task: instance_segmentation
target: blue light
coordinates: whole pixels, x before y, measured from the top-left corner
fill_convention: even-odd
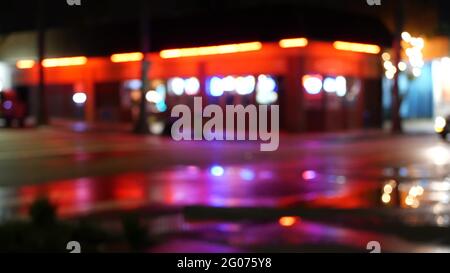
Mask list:
[[[8,101],[10,100],[6,101],[3,103],[3,107],[7,110],[11,110],[13,106],[13,105],[12,101]]]
[[[276,92],[277,90],[277,84],[275,80],[272,76],[266,75],[259,75],[258,79],[257,90],[259,92],[263,93],[267,93]]]
[[[157,110],[160,112],[165,112],[167,110],[167,106],[165,102],[162,101],[157,104],[156,105]]]
[[[135,79],[136,80],[131,80],[125,83],[126,87],[132,90],[137,90],[141,89],[142,85],[142,84],[141,80]]]
[[[303,180],[308,181],[313,180],[317,178],[317,173],[315,171],[311,170],[307,170],[302,173],[302,176]]]
[[[224,93],[224,89],[222,81],[222,79],[218,77],[212,77],[210,80],[208,85],[209,89],[209,93],[211,96],[218,97],[222,96]]]
[[[243,169],[240,173],[240,177],[244,180],[248,181],[252,181],[255,177],[255,173],[251,170],[247,169]]]
[[[220,177],[224,175],[225,171],[223,167],[221,166],[216,165],[216,166],[211,167],[210,171],[211,175],[218,177]]]

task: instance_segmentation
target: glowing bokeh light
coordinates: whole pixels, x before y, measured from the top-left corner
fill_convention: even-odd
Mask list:
[[[151,103],[158,104],[163,100],[162,96],[157,92],[152,90],[147,92],[145,97],[146,97],[147,102]]]
[[[185,86],[185,91],[187,95],[195,95],[199,93],[200,89],[200,83],[198,79],[194,77],[193,77],[186,79],[184,84]]]
[[[47,68],[57,67],[74,66],[79,66],[84,65],[86,64],[88,60],[86,57],[82,56],[80,57],[76,57],[56,58],[52,58],[43,60],[42,65]]]
[[[227,92],[231,92],[236,90],[236,79],[232,76],[228,76],[224,78],[223,78],[221,83],[222,85],[222,89]]]
[[[169,79],[168,83],[169,89],[169,91],[178,96],[179,96],[183,95],[185,88],[185,83],[184,79],[177,77],[175,78]]]
[[[16,67],[19,69],[29,69],[33,68],[36,62],[33,60],[19,60],[18,62],[17,60]]]
[[[437,146],[435,147],[429,148],[426,152],[427,157],[436,165],[441,166],[448,164],[450,161],[450,153],[447,147],[441,146]]]
[[[209,82],[209,93],[211,96],[218,97],[222,96],[224,94],[224,90],[222,84],[222,79],[219,77],[212,77]]]
[[[303,78],[302,83],[303,81],[303,86],[305,90],[308,94],[315,95],[319,94],[321,92],[323,84],[322,83],[322,77],[318,75],[304,75]]]
[[[337,87],[336,86],[336,79],[334,78],[328,77],[326,78],[325,78],[323,86],[324,90],[328,93],[332,93],[336,92]]]
[[[307,170],[302,173],[302,176],[303,180],[304,180],[308,181],[313,180],[317,178],[317,173],[315,171],[311,170]]]
[[[220,177],[224,175],[225,174],[225,170],[222,166],[216,165],[212,167],[211,167],[210,171],[211,175],[215,176],[216,177]]]
[[[164,59],[174,58],[189,57],[201,56],[216,55],[236,53],[255,51],[262,50],[262,43],[258,42],[251,42],[249,43],[232,44],[226,45],[212,46],[191,48],[175,49],[164,50],[160,52],[160,57]]]
[[[87,95],[85,93],[81,92],[77,92],[73,95],[72,99],[75,104],[82,104],[86,103],[87,99]]]
[[[238,77],[236,80],[236,92],[240,95],[248,95],[254,92],[256,84],[256,80],[254,76],[248,76],[244,77]]]
[[[280,40],[279,45],[282,48],[291,48],[302,47],[306,47],[308,44],[308,40],[305,38],[293,38],[291,39],[286,39]]]
[[[342,76],[338,76],[336,79],[336,92],[337,96],[342,97],[346,96],[347,92],[347,82],[346,78]]]
[[[113,54],[110,58],[110,60],[114,63],[133,62],[142,61],[144,58],[144,54],[140,52],[132,52],[134,53],[129,53]]]
[[[339,41],[335,41],[333,45],[337,50],[348,51],[371,54],[379,54],[381,50],[380,46],[368,44],[355,43]]]
[[[391,202],[391,198],[390,194],[386,193],[382,195],[382,202],[386,204],[390,203]]]
[[[300,218],[298,217],[287,216],[285,217],[281,217],[279,220],[279,224],[283,227],[291,227],[300,222]]]

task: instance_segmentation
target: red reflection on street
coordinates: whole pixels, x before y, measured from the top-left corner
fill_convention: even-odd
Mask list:
[[[35,200],[41,197],[46,197],[57,207],[58,215],[65,216],[110,210],[133,209],[153,205],[169,207],[180,207],[190,205],[197,205],[219,207],[265,206],[286,207],[294,205],[303,204],[313,207],[360,208],[373,206],[375,202],[380,197],[376,193],[377,185],[376,181],[357,181],[347,180],[343,183],[332,182],[337,179],[315,171],[310,173],[309,178],[315,176],[315,183],[304,183],[303,177],[299,177],[297,164],[285,164],[281,166],[271,166],[263,165],[250,167],[224,166],[222,176],[218,177],[211,175],[210,168],[200,168],[193,166],[183,166],[164,171],[152,173],[131,173],[110,177],[86,178],[22,187],[18,189],[19,212],[22,216],[27,213],[30,205]]]
[[[130,175],[128,176],[122,176],[114,180],[113,187],[113,200],[117,202],[124,209],[132,209],[137,207],[148,201],[148,185],[142,180],[142,176],[137,177],[136,175]]]
[[[36,200],[40,198],[47,198],[56,207],[58,215],[68,215],[73,213],[86,211],[90,209],[90,206],[94,200],[92,186],[95,186],[87,179],[79,179],[75,181],[67,181],[56,183],[32,186],[27,186],[19,188],[19,198],[21,206],[20,206],[19,211],[22,215],[27,213],[31,204]]]

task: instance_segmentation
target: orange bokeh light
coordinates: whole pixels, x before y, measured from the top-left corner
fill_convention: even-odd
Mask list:
[[[333,43],[334,48],[338,50],[349,51],[362,53],[373,54],[379,54],[381,50],[380,46],[368,44],[355,43],[339,41],[337,41]]]
[[[227,54],[244,52],[255,51],[259,51],[262,47],[262,43],[258,42],[251,42],[249,43],[245,43],[224,45],[201,47],[190,48],[178,49],[174,49],[164,50],[160,52],[160,56],[164,59],[175,58],[187,57],[202,56],[212,55]]]
[[[47,68],[54,67],[74,66],[76,66],[83,65],[87,63],[87,58],[83,56],[79,56],[81,57],[74,57],[56,58],[52,58],[43,60],[42,65]]]
[[[300,222],[300,218],[299,217],[287,216],[285,217],[281,217],[279,220],[279,224],[284,227],[291,227]]]
[[[286,39],[280,40],[279,44],[281,48],[291,48],[302,47],[306,47],[308,44],[309,43],[307,39],[305,38],[295,38],[291,39]]]
[[[129,62],[133,62],[142,61],[144,57],[144,54],[140,52],[135,52],[133,53],[129,53],[113,54],[110,59],[111,59],[112,62],[116,63]]]
[[[19,69],[30,69],[34,67],[35,63],[35,61],[33,60],[19,60],[18,62],[17,60],[16,67]]]

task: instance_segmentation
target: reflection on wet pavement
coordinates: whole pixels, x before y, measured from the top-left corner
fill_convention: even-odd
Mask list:
[[[111,211],[124,211],[145,209],[151,207],[174,208],[174,213],[170,219],[162,217],[150,219],[150,232],[156,235],[175,235],[167,239],[167,243],[149,251],[162,252],[202,252],[206,251],[219,252],[264,251],[364,251],[366,242],[376,240],[383,242],[388,251],[447,251],[445,247],[414,244],[388,234],[380,234],[371,227],[373,220],[370,214],[360,217],[352,212],[356,210],[376,211],[387,217],[375,217],[376,226],[382,226],[379,220],[389,224],[426,225],[442,227],[450,227],[450,180],[436,180],[442,170],[418,165],[414,166],[364,169],[364,175],[361,179],[359,168],[342,172],[333,168],[316,170],[304,168],[296,163],[284,162],[280,164],[267,164],[240,166],[214,164],[208,167],[184,166],[153,173],[130,173],[111,177],[83,178],[29,186],[0,188],[0,219],[4,220],[25,215],[31,203],[41,197],[47,197],[57,208],[60,217],[76,217]],[[316,209],[348,211],[348,216],[341,219],[339,214],[334,215],[332,211],[328,212],[330,219],[319,218],[308,219],[296,214],[289,214],[271,219],[262,219],[256,214],[245,221],[195,220],[183,218],[183,208],[190,206],[203,206],[207,208],[236,208],[235,213],[240,214],[239,208],[268,208],[277,209],[296,208],[309,209],[313,215]]]
[[[409,224],[420,225],[435,225],[441,227],[450,227],[450,177],[442,180],[415,180],[398,183],[394,180],[387,181],[383,187],[381,199],[384,204],[389,207],[396,206],[402,208],[406,213],[404,218]]]
[[[367,199],[366,195],[378,187],[379,183],[375,181],[360,181],[342,176],[325,174],[312,170],[303,170],[295,165],[286,164],[275,168],[263,165],[244,167],[215,165],[202,169],[196,166],[186,166],[155,173],[132,173],[111,177],[85,178],[14,188],[1,188],[0,193],[1,199],[0,203],[3,213],[9,210],[21,214],[25,213],[28,205],[38,198],[44,196],[50,199],[58,208],[58,213],[62,216],[90,213],[100,210],[113,209],[129,209],[154,205],[181,207],[189,205],[202,205],[215,207],[270,206],[274,207],[287,206],[308,202],[312,206],[329,206],[343,208],[374,206],[375,198]]]

